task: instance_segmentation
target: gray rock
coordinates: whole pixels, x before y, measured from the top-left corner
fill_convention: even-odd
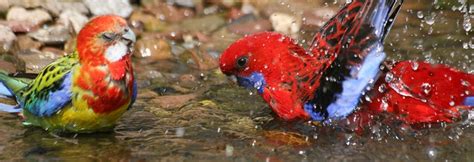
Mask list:
[[[129,17],[132,12],[133,9],[131,5],[128,0],[83,0],[86,5],[94,15],[114,14],[123,17]]]
[[[0,25],[0,51],[1,53],[5,53],[9,52],[13,44],[16,39],[16,37],[15,35],[10,28],[6,26]]]
[[[81,29],[88,21],[88,17],[78,12],[71,10],[67,10],[63,12],[62,12],[59,17],[58,23],[62,24],[68,28],[70,28],[72,27],[77,34]]]
[[[53,20],[52,19],[52,18],[47,11],[46,11],[42,9],[26,10],[25,8],[19,7],[12,7],[7,14],[7,18],[6,16],[7,21],[26,22],[30,23],[28,24],[39,25],[44,24],[45,22]]]
[[[33,8],[40,7],[43,2],[42,0],[8,0],[11,5],[14,6],[18,6],[26,8]]]
[[[85,4],[81,2],[72,2],[66,1],[66,2],[55,0],[46,0],[46,2],[41,5],[41,6],[47,10],[55,16],[59,16],[62,12],[69,11],[74,11],[85,15],[89,14],[89,10]]]
[[[28,37],[29,36],[45,44],[61,44],[67,41],[70,37],[68,28],[62,25],[56,25],[51,27],[40,29],[34,32],[28,33]]]

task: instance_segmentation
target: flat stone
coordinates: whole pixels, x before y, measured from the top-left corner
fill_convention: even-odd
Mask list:
[[[122,17],[129,17],[133,10],[132,6],[131,5],[128,0],[83,0],[86,5],[94,15],[98,15],[113,14],[118,15]]]
[[[40,9],[26,10],[25,8],[17,7],[12,7],[7,14],[6,18],[8,22],[9,21],[27,22],[33,25],[41,25],[48,21],[52,21],[52,18],[46,10]]]
[[[16,46],[16,47],[18,51],[29,50],[35,49],[38,50],[42,47],[43,44],[40,42],[34,40],[30,37],[25,35],[21,35],[17,37]]]
[[[68,28],[62,25],[54,25],[56,26],[49,27],[45,29],[40,29],[34,32],[28,33],[28,37],[29,36],[45,44],[61,44],[67,41],[70,37]]]
[[[60,14],[58,22],[59,23],[63,24],[66,28],[70,28],[72,25],[72,27],[76,33],[80,33],[79,32],[85,24],[89,21],[88,17],[87,17],[81,13],[71,10],[66,10]]]
[[[74,2],[54,0],[46,0],[46,2],[41,5],[41,6],[47,10],[55,16],[59,16],[62,12],[71,11],[72,11],[86,15],[89,14],[89,10],[85,4],[81,2]]]
[[[57,55],[52,53],[42,53],[41,51],[35,50],[24,50],[26,51],[21,51],[17,53],[17,56],[26,63],[26,72],[29,73],[39,73],[43,68],[51,63],[60,57],[60,56]]]
[[[6,53],[10,52],[11,49],[13,44],[16,39],[16,37],[15,35],[10,28],[6,26],[0,25],[0,33],[1,37],[0,38],[0,53]]]

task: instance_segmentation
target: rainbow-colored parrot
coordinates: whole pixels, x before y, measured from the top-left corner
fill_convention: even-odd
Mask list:
[[[220,60],[220,68],[223,73],[230,76],[235,76],[239,84],[244,87],[256,89],[277,115],[285,120],[306,119],[328,122],[351,118],[372,116],[385,112],[391,113],[401,120],[411,124],[443,122],[449,122],[459,117],[459,109],[466,109],[474,107],[474,75],[465,73],[443,65],[431,65],[423,62],[405,61],[390,64],[384,61],[386,56],[383,47],[383,42],[389,31],[403,2],[402,0],[353,0],[339,11],[333,18],[329,20],[315,36],[314,40],[309,49],[305,49],[299,45],[292,39],[282,34],[271,32],[265,32],[247,36],[235,42],[222,53]]]
[[[126,110],[130,108],[137,96],[137,88],[134,77],[131,59],[131,54],[136,37],[123,18],[112,15],[97,16],[86,24],[77,36],[77,47],[75,52],[59,59],[45,67],[33,81],[26,83],[18,79],[10,77],[0,72],[0,94],[4,96],[13,97],[17,100],[19,106],[0,105],[2,111],[23,113],[24,119],[24,124],[41,127],[52,132],[63,132],[86,133],[110,130]]]

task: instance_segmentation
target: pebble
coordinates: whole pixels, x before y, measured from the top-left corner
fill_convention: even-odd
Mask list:
[[[79,32],[85,24],[89,21],[87,17],[81,13],[72,10],[69,10],[62,12],[59,17],[58,22],[59,23],[63,25],[67,28],[73,27],[72,28],[74,29],[75,33],[79,33]]]
[[[228,29],[233,33],[244,35],[253,34],[258,32],[269,31],[272,29],[272,25],[270,21],[265,19],[258,19],[260,20],[250,21],[245,23],[235,24],[228,26]]]
[[[62,25],[56,25],[46,28],[40,29],[34,32],[28,33],[27,35],[45,44],[61,44],[67,41],[70,37],[68,28]]]
[[[16,33],[23,33],[33,31],[38,29],[39,27],[39,25],[34,24],[24,21],[0,21],[0,24],[3,25],[10,27],[11,30]]]
[[[181,28],[188,31],[193,32],[202,31],[200,32],[206,33],[210,33],[215,30],[222,26],[226,23],[225,19],[221,16],[217,15],[209,15],[211,16],[206,16],[199,18],[188,19],[183,21],[180,25]]]
[[[46,2],[41,5],[43,8],[47,10],[55,16],[59,16],[62,12],[71,11],[72,11],[86,15],[90,14],[89,13],[89,10],[85,4],[81,2],[73,2],[54,0],[46,0]]]
[[[16,39],[16,37],[15,35],[9,27],[2,25],[0,25],[0,53],[6,53],[10,52],[11,49],[13,44]]]
[[[26,51],[21,51],[17,53],[17,56],[26,63],[26,72],[29,73],[38,73],[47,65],[59,58],[59,56],[51,53],[42,53],[41,51],[35,50],[24,50]]]
[[[133,10],[132,6],[129,2],[129,0],[84,0],[84,2],[93,14],[94,15],[98,15],[113,14],[118,15],[122,17],[129,17]]]
[[[30,37],[25,35],[21,35],[17,37],[17,46],[15,46],[19,49],[16,49],[20,51],[25,50],[29,50],[34,49],[39,50],[42,46],[43,44],[40,42],[34,40]]]
[[[7,14],[6,18],[8,22],[9,21],[20,22],[24,22],[33,26],[38,26],[43,24],[48,21],[52,21],[52,18],[46,10],[40,9],[26,10],[25,8],[17,7],[12,7]]]
[[[135,27],[139,25],[139,24],[143,24],[143,26],[144,30],[152,32],[158,31],[162,31],[167,28],[167,24],[163,21],[157,18],[152,14],[145,13],[143,10],[138,10],[134,12],[131,14],[130,19],[131,24]]]
[[[146,59],[147,62],[154,62],[159,60],[163,60],[170,59],[173,57],[171,53],[171,48],[167,41],[166,40],[153,37],[145,37],[137,41],[135,48],[134,56],[141,58]]]

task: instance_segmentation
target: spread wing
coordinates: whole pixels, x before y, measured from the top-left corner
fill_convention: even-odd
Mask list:
[[[383,50],[383,40],[387,35],[400,8],[404,0],[352,0],[354,1],[347,5],[327,23],[315,37],[312,45],[311,52],[322,60],[328,63],[324,70],[320,86],[317,90],[315,97],[310,103],[314,105],[316,114],[322,114],[324,118],[342,118],[351,113],[356,107],[362,94],[371,81],[377,78],[380,66],[386,56]]]
[[[62,108],[71,103],[71,80],[72,76],[71,69],[78,63],[77,54],[73,52],[73,54],[63,57],[57,60],[44,68],[32,82],[20,92],[18,100],[23,109],[28,111],[33,114],[40,117],[51,116]]]

